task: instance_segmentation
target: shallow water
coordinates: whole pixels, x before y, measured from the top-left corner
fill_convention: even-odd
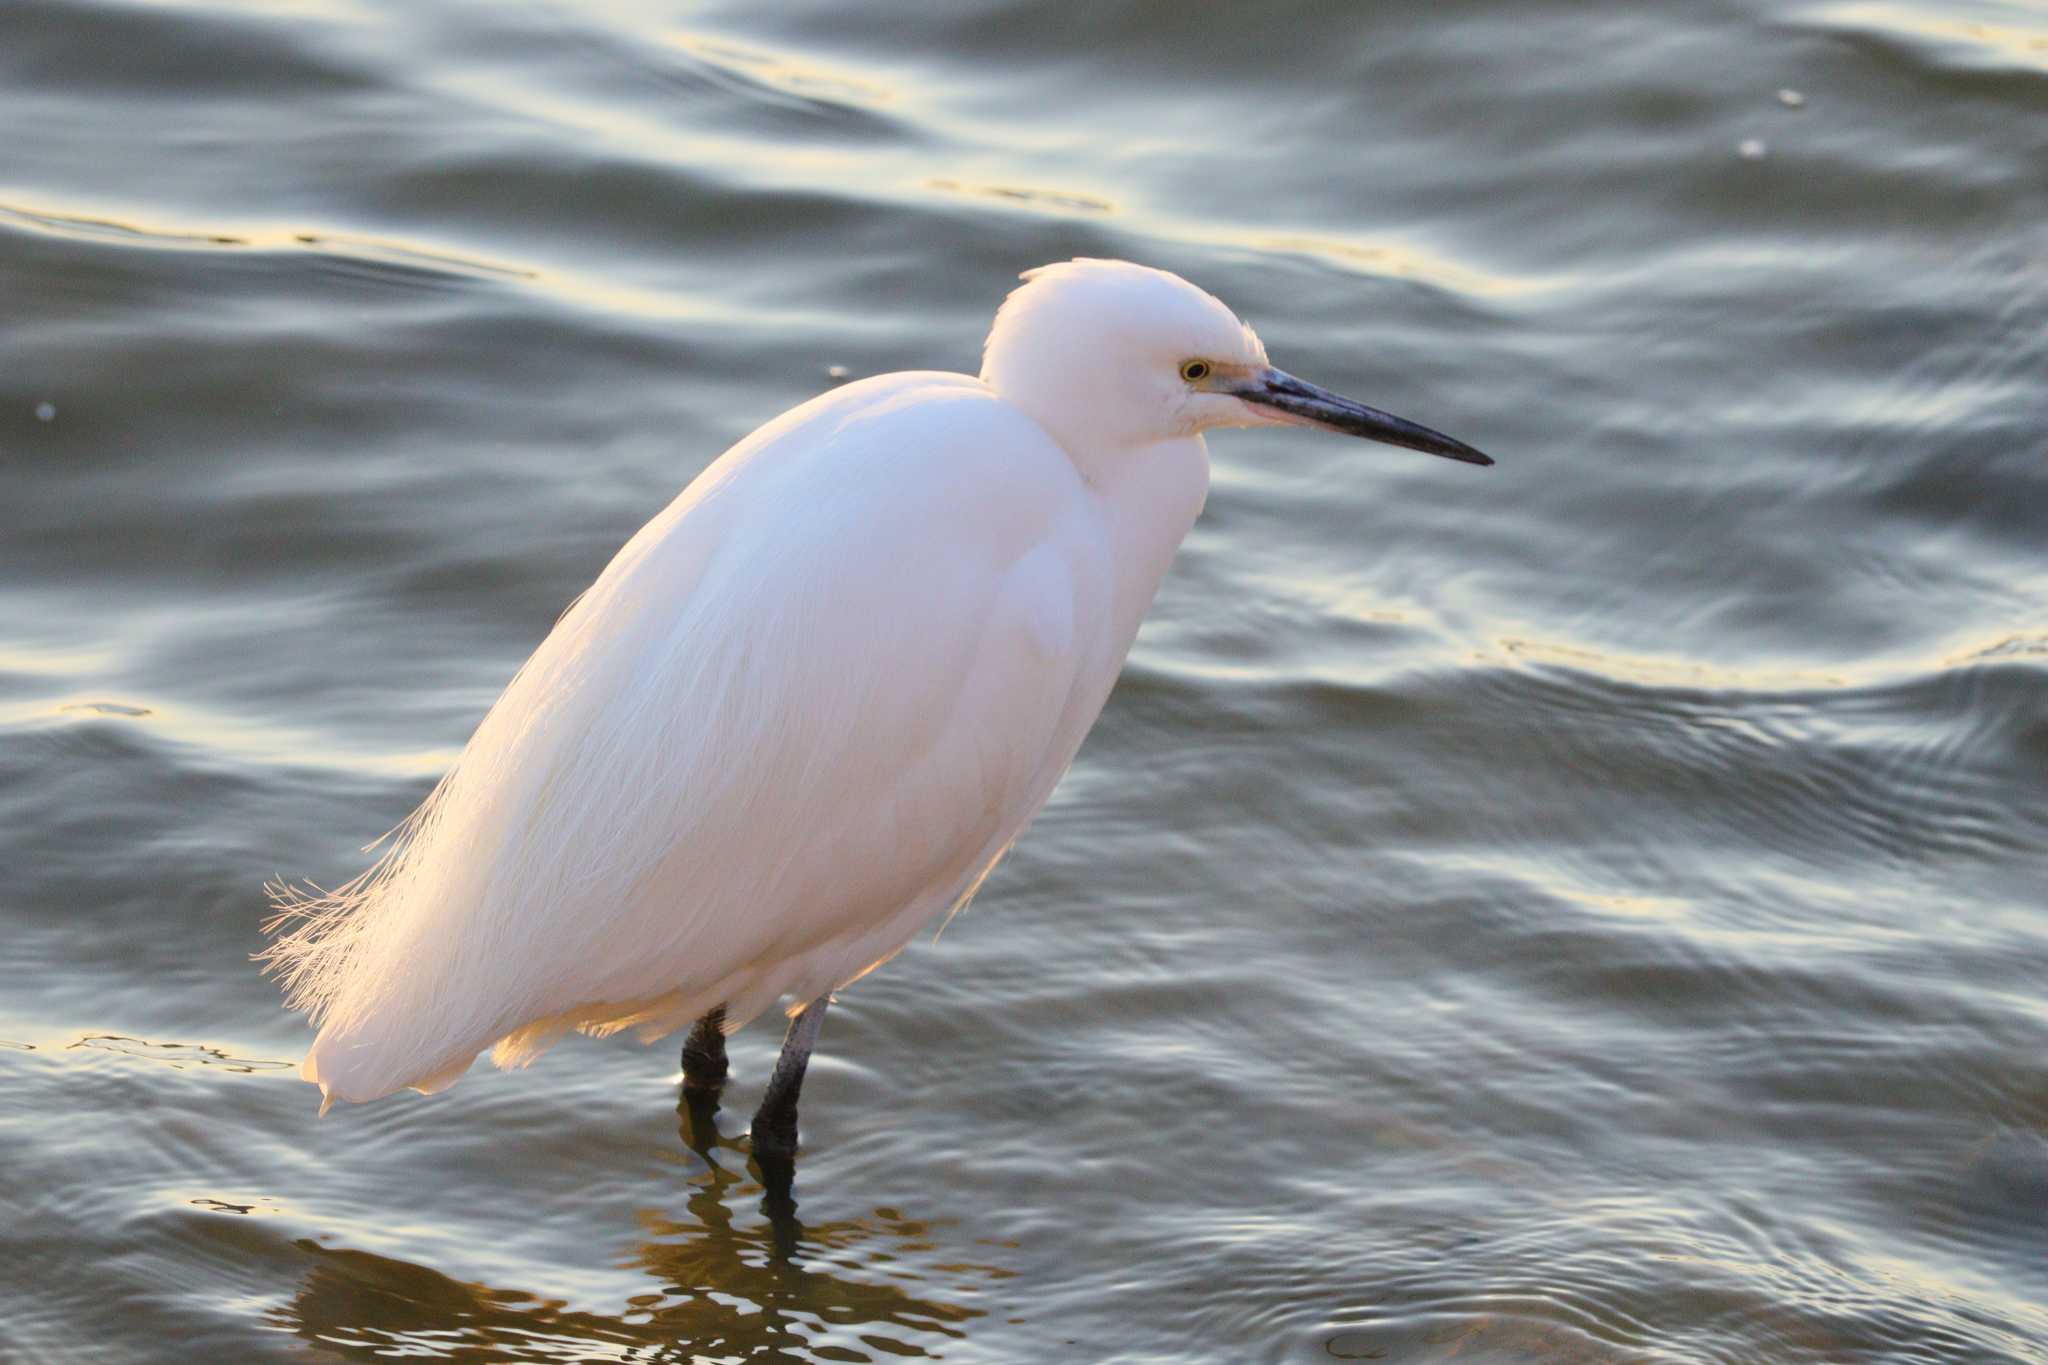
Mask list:
[[[0,1358],[21,1359],[1616,1361],[2048,1361],[2048,465],[2048,13],[2024,3],[1188,7],[957,6],[848,16],[842,7],[13,1],[0,57],[0,869]],[[554,617],[629,533],[737,435],[845,373],[974,365],[987,319],[1019,268],[1076,254],[1123,255],[1182,271],[1243,311],[1282,364],[1496,453],[1492,471],[1292,432],[1219,435],[1214,493],[1077,768],[969,914],[843,995],[806,1092],[796,1226],[770,1219],[736,1143],[706,1159],[686,1146],[673,1047],[573,1040],[530,1069],[328,1116],[292,1072],[307,1036],[251,965],[269,875],[336,881],[420,798]],[[737,1038],[734,1135],[778,1041],[770,1020]]]

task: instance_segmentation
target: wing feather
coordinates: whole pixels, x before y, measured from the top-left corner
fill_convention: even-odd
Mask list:
[[[958,376],[893,376],[816,399],[733,449],[630,542],[513,679],[447,777],[373,870],[335,895],[286,907],[299,921],[268,954],[322,1030],[304,1070],[328,1095],[353,1100],[451,1082],[478,1050],[501,1038],[500,1061],[524,1061],[567,1027],[670,1026],[744,983],[753,1000],[872,949],[882,928],[907,921],[903,936],[968,889],[1043,800],[1076,676],[1075,622],[1093,603],[1082,572],[1094,529],[1072,464],[1033,424]]]

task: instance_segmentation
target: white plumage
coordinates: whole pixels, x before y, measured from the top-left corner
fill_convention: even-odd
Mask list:
[[[779,417],[734,446],[628,543],[516,674],[450,772],[365,875],[330,895],[279,894],[287,929],[265,955],[320,1030],[302,1070],[330,1103],[449,1086],[487,1046],[500,1066],[524,1064],[570,1029],[662,1036],[722,1004],[731,1029],[788,995],[809,1002],[879,966],[934,916],[965,901],[1045,801],[1098,713],[1174,550],[1201,510],[1208,480],[1202,428],[1270,421],[1344,426],[1331,412],[1281,405],[1257,338],[1217,301],[1174,276],[1123,263],[1081,261],[1031,272],[997,317],[980,379],[931,371],[880,376],[832,391]]]

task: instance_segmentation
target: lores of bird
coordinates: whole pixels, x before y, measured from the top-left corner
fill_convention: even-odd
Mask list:
[[[500,1067],[525,1064],[571,1029],[659,1037],[696,1022],[683,1051],[686,1083],[716,1086],[726,1074],[724,1035],[784,998],[794,1019],[753,1126],[754,1152],[786,1161],[795,1152],[797,1092],[831,994],[891,958],[924,923],[967,900],[1046,801],[1102,708],[1163,575],[1206,500],[1208,429],[1308,425],[1483,465],[1490,459],[1456,440],[1322,390],[1270,366],[1259,338],[1217,299],[1172,274],[1119,261],[1079,260],[1031,270],[995,316],[979,378],[944,372],[892,373],[836,388],[770,421],[724,454],[628,542],[517,673],[451,769],[370,870],[330,895],[280,894],[286,930],[264,956],[320,1030],[301,1070],[330,1104],[449,1087],[486,1047]]]

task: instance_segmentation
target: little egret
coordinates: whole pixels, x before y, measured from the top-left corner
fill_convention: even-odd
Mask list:
[[[658,1037],[695,1023],[682,1053],[686,1086],[723,1083],[726,1035],[780,999],[793,1000],[788,1036],[751,1128],[757,1157],[793,1158],[798,1091],[831,994],[893,957],[924,922],[967,901],[1053,791],[1101,709],[1172,557],[1205,503],[1209,428],[1308,425],[1485,466],[1490,459],[1459,441],[1318,388],[1271,366],[1259,338],[1220,301],[1173,274],[1124,262],[1082,259],[1028,271],[994,318],[979,378],[940,372],[893,373],[838,387],[772,420],[726,452],[627,543],[518,671],[451,769],[368,871],[330,894],[273,889],[285,928],[263,956],[319,1030],[301,1070],[331,1104],[449,1087],[487,1046],[500,1067],[525,1064],[571,1029]]]

